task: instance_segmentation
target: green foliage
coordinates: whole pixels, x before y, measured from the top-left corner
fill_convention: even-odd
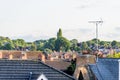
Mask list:
[[[37,50],[39,51],[43,51],[44,49],[44,44],[40,43],[42,44],[37,44]]]
[[[17,40],[16,40],[12,40],[13,44],[15,47],[16,49],[19,45]]]
[[[8,37],[4,37],[0,36],[0,49],[3,50],[10,50],[14,49],[14,46],[12,42]]]
[[[13,44],[8,42],[8,43],[5,44],[3,48],[5,50],[12,50],[14,48]]]
[[[45,51],[44,52],[48,54],[51,54],[52,52],[52,50],[47,48],[43,50]]]
[[[31,47],[31,51],[36,51],[37,49],[36,45],[34,44],[36,43],[32,43]]]
[[[78,51],[79,53],[80,49],[80,47],[76,44],[78,44],[78,40],[77,39],[74,39],[70,40],[71,45],[70,46],[70,50],[73,51]]]
[[[100,44],[101,45],[107,44],[104,42],[106,41],[101,41]]]
[[[118,47],[116,48],[120,48],[120,42],[118,42],[114,40],[111,42],[112,47],[114,48]]]
[[[47,40],[38,40],[34,42],[36,45],[37,46],[37,50],[42,51],[44,51],[45,47],[45,42],[46,44]]]
[[[106,56],[109,58],[120,58],[120,51],[119,53],[109,54]]]
[[[47,48],[53,50],[51,51],[55,50],[55,46],[56,38],[51,38],[44,44],[44,48]]]
[[[17,42],[20,47],[25,47],[26,44],[24,40],[22,39],[17,39]]]
[[[101,46],[103,46],[103,48],[109,48],[111,47],[116,48],[120,48],[120,42],[115,41],[115,40],[111,42],[109,41],[101,41],[98,39],[94,39],[84,42],[79,43],[77,39],[68,40],[65,36],[64,38],[62,34],[62,30],[61,27],[57,33],[57,38],[54,38],[54,37],[47,40],[37,40],[33,42],[26,42],[22,39],[11,40],[10,38],[6,37],[4,37],[0,36],[0,50],[23,50],[27,49],[32,51],[36,51],[36,50],[45,52],[43,51],[45,51],[49,53],[53,51],[64,51],[62,52],[70,51],[74,51],[81,52],[83,50],[89,50],[89,51],[93,50],[93,48],[95,49],[97,41],[98,41],[98,45]],[[114,55],[114,57],[118,57],[118,55]],[[111,55],[108,55],[108,57],[111,57]]]
[[[88,48],[88,46],[86,42],[82,42],[82,50],[87,50]]]
[[[57,34],[57,38],[55,42],[55,50],[57,51],[61,51],[65,52],[69,50],[70,48],[70,41],[66,38],[62,36],[62,30],[60,28]]]
[[[60,28],[57,34],[57,38],[60,37],[62,37],[62,32],[61,28]]]
[[[70,49],[70,41],[64,37],[58,37],[55,43],[55,50],[58,51],[64,51],[62,52],[67,51]]]
[[[114,46],[117,44],[117,41],[113,40],[115,41],[112,41],[111,45]]]
[[[71,65],[69,66],[65,72],[70,75],[73,75],[76,68],[76,59],[75,59],[71,61]]]

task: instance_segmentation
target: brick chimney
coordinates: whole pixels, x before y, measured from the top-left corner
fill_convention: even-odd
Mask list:
[[[75,76],[76,80],[78,80],[79,74],[81,72],[83,76],[84,80],[89,80],[89,76],[88,71],[86,67],[86,65],[95,63],[95,56],[91,55],[79,55],[78,57],[77,55],[76,68],[74,74],[74,78]]]

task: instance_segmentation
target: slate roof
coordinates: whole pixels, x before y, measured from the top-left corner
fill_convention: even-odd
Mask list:
[[[98,80],[119,80],[119,65],[118,60],[120,59],[106,58],[99,58],[97,63],[95,64],[89,64],[89,66],[91,70],[94,74]]]
[[[44,74],[48,79],[49,80],[75,80],[74,78],[66,74],[51,67],[45,64],[40,61],[24,60],[0,60],[0,80],[37,80],[38,77],[42,74]]]

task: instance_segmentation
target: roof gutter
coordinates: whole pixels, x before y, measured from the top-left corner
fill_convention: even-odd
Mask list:
[[[119,77],[118,75],[118,80],[120,80],[120,58],[118,61],[119,65],[118,64],[119,71],[118,73]]]

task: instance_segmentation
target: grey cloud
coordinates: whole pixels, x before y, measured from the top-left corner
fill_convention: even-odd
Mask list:
[[[87,5],[82,5],[75,8],[79,9],[83,9],[88,8],[91,6]]]
[[[62,31],[65,33],[71,33],[69,32],[79,33],[83,34],[88,33],[94,30],[85,28],[80,28],[78,29],[69,29]]]
[[[104,35],[106,37],[111,39],[115,39],[120,37],[120,34],[116,33],[108,33]]]
[[[49,37],[44,35],[42,37],[41,35],[39,36],[27,35],[23,36],[16,36],[12,37],[12,39],[16,39],[20,38],[23,39],[28,42],[32,42],[36,40],[45,39],[49,39]]]
[[[83,28],[78,30],[83,33],[88,33],[94,30],[91,29]]]
[[[81,4],[76,7],[77,9],[81,9],[94,8],[99,5],[104,3],[102,2],[104,1],[98,0],[75,0],[80,2],[77,2]]]
[[[119,31],[120,33],[120,27],[115,27],[115,31]]]

